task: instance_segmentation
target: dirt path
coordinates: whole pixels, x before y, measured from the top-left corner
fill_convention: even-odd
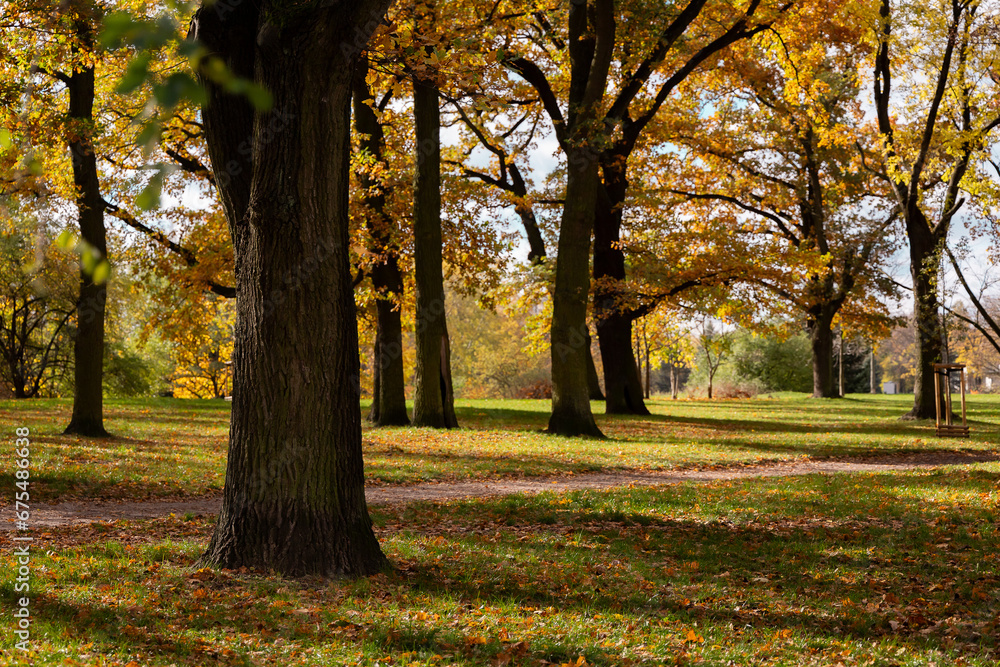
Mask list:
[[[367,503],[374,505],[405,503],[423,501],[443,501],[474,497],[496,496],[547,491],[562,492],[587,489],[604,489],[632,485],[644,486],[768,477],[792,476],[819,473],[887,472],[930,468],[943,465],[957,465],[1000,460],[1000,456],[991,452],[952,453],[915,453],[911,455],[868,460],[783,462],[774,464],[702,470],[660,471],[619,471],[583,474],[554,478],[533,478],[506,480],[427,483],[405,486],[370,487],[366,491]],[[148,501],[141,502],[91,501],[69,502],[49,505],[35,504],[31,505],[29,525],[33,528],[58,527],[124,519],[134,520],[157,518],[173,514],[216,515],[221,505],[221,495],[177,501]],[[12,530],[15,520],[12,506],[0,506],[0,531]]]

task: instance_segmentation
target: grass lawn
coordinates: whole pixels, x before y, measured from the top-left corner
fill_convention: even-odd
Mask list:
[[[855,395],[843,400],[817,400],[798,393],[769,398],[734,401],[676,401],[653,399],[650,417],[596,417],[608,441],[553,438],[542,433],[547,421],[549,401],[460,401],[457,410],[462,429],[451,431],[405,428],[365,429],[366,474],[370,483],[411,483],[421,481],[575,473],[604,469],[653,469],[736,464],[768,460],[884,454],[956,448],[994,449],[1000,441],[1000,396],[971,396],[968,403],[973,436],[967,440],[940,440],[933,436],[933,424],[897,420],[912,404],[911,396]],[[62,400],[0,401],[0,427],[10,434],[17,426],[28,426],[33,436],[34,501],[92,497],[131,498],[199,495],[221,491],[224,477],[230,403],[207,400],[152,399],[108,401],[105,425],[118,437],[108,440],[61,436],[61,430],[69,420],[70,402]],[[0,458],[2,488],[13,488],[13,457]],[[593,403],[595,412],[603,411],[603,404]]]
[[[1000,462],[909,472],[757,479],[373,508],[377,534],[395,570],[359,581],[289,580],[264,572],[207,570],[195,564],[211,534],[214,517],[188,516],[36,531],[30,566],[33,657],[15,653],[12,616],[2,625],[1,665],[111,665],[415,665],[693,665],[994,666],[998,664]],[[897,421],[911,397],[856,396],[839,402],[794,396],[742,401],[653,402],[653,417],[597,419],[611,439],[601,442],[543,436],[545,401],[466,401],[459,407],[460,431],[365,430],[368,475],[382,483],[623,468],[670,468],[816,456],[847,456],[963,449],[994,450],[1000,431],[1000,400],[971,396],[972,439],[938,440],[929,424]],[[103,442],[57,435],[69,414],[65,401],[0,404],[3,427],[30,426],[33,442],[32,501],[70,496],[141,498],[162,495],[194,495],[218,489],[223,476],[228,405],[218,401],[112,401],[107,425],[120,437]],[[13,541],[1,532],[5,571],[0,586],[6,609],[15,608]],[[4,460],[5,494],[14,499],[10,457]]]

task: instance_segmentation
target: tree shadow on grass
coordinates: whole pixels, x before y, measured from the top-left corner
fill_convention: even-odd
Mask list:
[[[59,628],[53,635],[63,637],[80,637],[79,646],[83,655],[66,654],[66,658],[88,659],[98,655],[107,656],[115,652],[126,656],[125,660],[135,655],[150,661],[162,655],[171,655],[181,660],[200,655],[205,660],[211,660],[212,656],[205,653],[204,646],[195,639],[157,629],[168,622],[167,616],[154,610],[144,610],[138,613],[124,614],[117,605],[92,603],[36,594],[32,601],[36,624],[49,625]],[[33,634],[39,633],[37,627]]]
[[[841,518],[818,514],[815,501],[780,500],[787,508],[788,520],[735,522],[728,520],[665,520],[630,512],[564,511],[530,505],[517,515],[507,534],[480,524],[474,532],[498,537],[489,545],[478,535],[449,534],[442,550],[443,564],[431,561],[413,568],[411,583],[417,592],[456,596],[461,600],[508,599],[541,607],[670,616],[690,625],[708,620],[750,630],[772,631],[787,628],[826,642],[854,639],[875,640],[890,634],[917,647],[939,648],[948,646],[943,630],[935,635],[926,629],[955,612],[951,593],[970,589],[981,575],[964,566],[995,550],[996,545],[987,539],[955,546],[956,552],[941,554],[941,546],[928,542],[928,525],[940,512],[937,507],[897,494],[889,484],[884,495],[871,501],[852,501],[850,496],[839,498]],[[925,619],[906,605],[925,606],[933,585],[948,581],[948,592],[938,602],[941,615]],[[975,488],[995,481],[1000,475],[979,472],[969,484],[948,484],[946,480],[918,478],[917,484],[927,488]],[[905,521],[882,519],[884,496],[890,496]],[[525,576],[523,563],[548,564],[543,578],[533,580]],[[744,595],[734,600],[715,587],[722,576]],[[972,525],[990,514],[981,510],[969,516],[956,509],[952,515]],[[899,604],[886,604],[887,594],[901,598]],[[978,616],[993,617],[984,602]],[[462,573],[459,581],[450,580],[454,572]],[[567,535],[584,535],[567,542]],[[899,484],[914,485],[909,478]]]

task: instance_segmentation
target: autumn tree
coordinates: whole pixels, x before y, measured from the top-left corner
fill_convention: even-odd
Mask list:
[[[236,264],[238,318],[234,342],[234,384],[230,444],[223,506],[204,560],[220,566],[274,569],[293,576],[306,573],[362,575],[379,571],[387,563],[373,534],[365,502],[359,406],[355,383],[360,369],[348,245],[349,119],[355,63],[388,4],[376,0],[344,5],[301,6],[278,2],[203,5],[193,21],[193,36],[236,76],[257,82],[271,92],[273,104],[269,110],[255,109],[247,99],[208,81],[209,98],[203,112],[208,147],[232,235]],[[224,184],[217,176],[225,169],[233,176]]]
[[[704,80],[703,105],[693,107],[692,125],[677,133],[690,152],[678,160],[677,194],[710,205],[697,207],[692,214],[712,216],[720,227],[745,239],[748,264],[743,280],[757,283],[805,318],[812,346],[813,396],[838,397],[833,374],[834,320],[850,314],[886,324],[879,297],[893,294],[894,287],[877,269],[893,248],[890,226],[897,215],[886,204],[881,186],[863,167],[856,146],[875,144],[858,97],[856,66],[864,53],[854,46],[861,38],[850,13],[833,7],[834,16],[824,11],[821,24],[798,24],[778,34],[735,46],[729,59]]]
[[[510,48],[503,62],[533,86],[552,123],[566,159],[566,193],[558,248],[552,340],[554,385],[552,428],[555,432],[594,432],[581,387],[585,387],[584,321],[587,311],[578,302],[589,289],[589,279],[577,275],[588,254],[581,247],[594,233],[595,313],[604,366],[607,411],[645,412],[635,359],[631,347],[631,322],[643,313],[623,313],[620,306],[626,264],[619,248],[621,218],[628,189],[628,163],[639,137],[680,82],[727,45],[763,30],[775,18],[757,19],[761,1],[750,2],[746,10],[733,12],[728,5],[695,0],[684,5],[655,8],[628,4],[605,6],[601,3],[568,7],[565,33],[557,30],[556,14],[539,18],[538,36]],[[617,21],[630,29],[616,37]],[[618,63],[610,77],[605,59]],[[575,191],[581,182],[587,184],[587,193]]]
[[[544,111],[529,99],[503,100],[489,89],[480,88],[466,106],[461,100],[450,99],[463,128],[467,130],[465,142],[461,145],[462,160],[451,161],[465,178],[482,183],[498,194],[501,205],[513,209],[521,222],[524,237],[528,244],[527,260],[539,277],[551,286],[551,277],[545,263],[548,257],[546,235],[535,209],[535,200],[541,198],[541,194],[530,189],[530,167],[526,158],[539,140],[539,131]],[[605,400],[592,352],[591,334],[588,326],[583,345],[586,355],[588,391],[591,400]],[[480,147],[492,155],[492,169],[471,162],[473,153]]]
[[[645,367],[645,379],[646,399],[650,397],[652,371],[662,365],[666,366],[669,374],[672,399],[676,399],[678,392],[678,372],[681,367],[693,361],[693,349],[691,345],[691,326],[683,320],[675,310],[665,307],[659,307],[643,316],[639,321],[636,338],[637,346],[642,353],[636,357],[643,359]]]
[[[722,364],[730,354],[732,343],[732,332],[722,330],[709,318],[702,318],[693,334],[697,351],[698,366],[705,373],[707,382],[707,398],[713,399],[714,379]]]
[[[406,408],[401,307],[404,287],[399,244],[393,233],[395,227],[389,207],[387,190],[391,187],[387,177],[389,168],[386,156],[385,132],[380,118],[392,98],[391,89],[377,102],[367,81],[369,71],[367,54],[362,59],[355,77],[353,98],[354,122],[363,156],[355,170],[360,182],[364,220],[371,239],[370,247],[372,259],[368,272],[375,292],[376,328],[374,351],[374,384],[372,405],[369,417],[375,425],[408,425],[409,421]]]
[[[414,264],[416,295],[416,378],[413,425],[455,429],[458,425],[454,407],[454,391],[450,363],[451,352],[446,320],[444,282],[442,269],[440,108],[438,87],[433,77],[413,75],[413,105],[416,145],[416,181],[414,191]],[[417,19],[417,26],[433,25],[434,9],[432,5],[423,7],[423,13]]]
[[[869,19],[876,51],[871,62],[874,84],[872,97],[883,149],[871,158],[870,168],[889,185],[905,225],[909,246],[909,259],[914,301],[914,322],[917,336],[914,408],[905,417],[930,419],[936,415],[932,364],[942,361],[942,328],[937,277],[942,258],[942,249],[955,216],[971,198],[984,189],[985,176],[979,159],[988,152],[988,138],[1000,123],[1000,98],[996,93],[996,3],[973,0],[936,0],[920,3],[880,1],[873,6]]]
[[[643,403],[637,365],[629,346],[632,322],[642,316],[647,309],[623,307],[627,297],[625,256],[621,246],[622,221],[629,192],[629,165],[639,140],[677,86],[711,58],[733,44],[752,37],[771,26],[776,14],[786,11],[792,3],[771,7],[759,1],[751,1],[743,12],[697,0],[682,7],[669,9],[653,47],[630,54],[629,65],[619,69],[621,77],[604,119],[605,126],[615,128],[600,156],[602,185],[597,202],[594,237],[595,318],[604,366],[607,412],[649,413]]]
[[[73,273],[69,258],[52,246],[35,249],[30,232],[24,228],[25,214],[8,209],[2,221],[3,233],[0,237],[0,378],[15,398],[32,398],[52,392],[71,365],[72,340],[70,334],[72,318],[76,310],[76,294],[70,289]]]
[[[427,1],[397,6],[389,15],[386,27],[379,33],[369,53],[371,78],[384,80],[385,91],[373,117],[359,109],[358,119],[366,122],[371,130],[390,99],[403,102],[405,81],[412,83],[412,153],[413,183],[406,189],[412,201],[412,273],[415,296],[415,331],[416,355],[413,424],[449,428],[456,426],[444,284],[445,273],[477,274],[483,265],[475,256],[495,255],[497,264],[502,261],[494,243],[471,243],[467,235],[480,225],[458,210],[472,203],[459,192],[454,192],[443,169],[441,136],[443,99],[463,94],[485,68],[477,27],[489,21],[478,16],[478,4]],[[389,235],[382,233],[378,238],[372,237],[372,254],[399,256]],[[399,363],[399,350],[394,346],[395,354],[378,353],[376,369],[381,373],[381,358]],[[375,389],[379,395],[386,391],[381,375]],[[448,14],[449,22],[436,21],[437,14]],[[385,287],[375,287],[377,292],[395,291]]]
[[[100,59],[97,35],[104,8],[97,3],[80,0],[57,5],[48,3],[26,6],[10,5],[4,19],[4,61],[11,70],[7,79],[29,93],[24,98],[5,97],[6,115],[11,119],[27,171],[53,171],[27,185],[15,176],[11,186],[55,191],[75,203],[78,225],[86,256],[102,264],[101,275],[95,275],[93,261],[88,267],[81,264],[74,345],[74,389],[73,414],[65,432],[98,437],[109,435],[104,427],[102,378],[104,353],[107,262],[108,253],[103,201],[94,140],[100,133],[95,115],[95,70]],[[69,166],[54,150],[59,144],[69,151]],[[54,108],[66,109],[62,118],[53,113]]]

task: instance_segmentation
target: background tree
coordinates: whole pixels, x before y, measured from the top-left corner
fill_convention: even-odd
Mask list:
[[[888,231],[894,218],[883,201],[880,185],[863,167],[856,147],[875,144],[858,97],[856,67],[865,53],[855,46],[862,37],[851,12],[841,6],[819,24],[805,23],[734,46],[729,60],[706,77],[702,104],[694,108],[690,127],[681,131],[684,145],[690,148],[675,191],[693,201],[709,202],[713,205],[698,207],[693,215],[710,215],[745,241],[750,262],[743,279],[764,287],[805,318],[812,345],[813,396],[834,397],[839,395],[833,373],[833,322],[849,311],[860,319],[884,320],[880,297],[894,296],[894,287],[878,269],[894,248]]]
[[[23,169],[40,174],[42,178],[13,178],[13,188],[57,192],[75,204],[80,236],[84,244],[87,265],[81,264],[74,344],[74,400],[72,418],[65,432],[100,437],[108,435],[103,423],[103,395],[102,386],[106,284],[109,271],[104,213],[95,147],[100,132],[95,115],[95,69],[100,60],[97,36],[104,7],[86,0],[78,0],[58,5],[51,3],[8,6],[2,48],[5,53],[5,79],[28,93],[25,97],[5,96],[5,113],[18,140]],[[56,148],[69,149],[69,164]],[[94,269],[100,264],[102,270],[95,276]],[[56,109],[66,110],[62,117]]]
[[[451,372],[450,347],[446,318],[444,284],[442,271],[440,113],[438,88],[433,79],[413,74],[413,102],[416,143],[416,182],[414,190],[414,262],[416,297],[416,343],[417,353],[413,425],[455,429],[458,425],[454,409],[454,391]],[[418,16],[418,26],[433,25],[433,6],[429,6],[422,20]]]
[[[561,198],[563,218],[573,220],[577,193],[572,192],[592,161],[598,162],[597,189],[592,207],[589,200],[582,200],[587,209],[595,208],[595,292],[599,295],[594,305],[605,373],[606,404],[609,411],[644,411],[637,367],[631,347],[631,322],[646,311],[628,313],[629,317],[621,317],[621,282],[624,278],[624,263],[618,248],[622,209],[628,191],[628,159],[651,118],[679,83],[725,45],[764,29],[765,21],[749,26],[749,18],[757,12],[760,2],[751,2],[745,12],[735,11],[727,4],[695,0],[682,6],[642,6],[629,3],[603,8],[598,2],[590,9],[570,5],[566,18],[558,11],[536,16],[538,24],[526,37],[509,46],[503,62],[532,86],[550,121],[566,160],[566,196]],[[583,263],[583,254],[571,246],[557,249],[563,266],[557,264],[552,353],[555,384],[553,426],[562,420],[574,424],[571,430],[592,432],[580,389],[558,388],[564,384],[583,385],[586,359],[582,308],[566,308],[568,291],[576,293],[587,283],[571,278],[577,269],[570,270],[565,264]],[[567,234],[583,240],[584,228],[564,230],[560,224],[559,243],[565,242]],[[611,78],[599,61],[615,53],[616,65]],[[583,151],[578,136],[585,124],[589,138]],[[600,90],[585,87],[600,72]],[[620,22],[629,29],[618,35],[614,29],[615,22]],[[573,287],[560,293],[559,284],[571,279]],[[593,101],[581,104],[585,90],[591,90]],[[608,96],[607,89],[613,81],[617,91]],[[627,388],[631,387],[632,405],[626,399]],[[572,391],[580,391],[581,395],[569,400]],[[566,20],[567,31],[556,28]]]
[[[410,422],[406,410],[401,303],[404,296],[399,244],[393,234],[393,224],[386,190],[391,187],[388,177],[389,168],[385,154],[385,132],[380,119],[392,97],[388,91],[377,104],[367,81],[369,71],[367,54],[362,59],[355,77],[353,100],[354,121],[363,157],[354,168],[360,182],[364,220],[371,239],[372,260],[368,268],[375,294],[376,328],[374,351],[374,382],[372,407],[368,418],[377,425],[406,425]]]
[[[4,231],[0,239],[0,360],[0,377],[14,398],[31,398],[53,393],[72,366],[72,319],[76,311],[76,295],[70,287],[73,275],[71,257],[53,247],[35,249],[31,235],[11,216],[0,220]]]
[[[706,390],[708,399],[713,399],[713,387],[715,376],[730,352],[732,343],[732,333],[720,330],[716,324],[709,318],[704,318],[699,323],[695,331],[695,339],[698,351],[698,367],[705,374],[707,382]]]
[[[944,243],[953,219],[971,195],[988,190],[979,160],[987,151],[987,138],[1000,123],[1000,96],[996,95],[995,68],[999,48],[995,36],[996,3],[970,0],[938,0],[928,3],[892,3],[880,0],[871,22],[874,28],[872,39],[877,49],[872,64],[874,79],[873,99],[883,148],[879,167],[870,167],[889,184],[903,220],[909,244],[909,259],[914,298],[914,321],[917,338],[914,406],[906,418],[931,418],[936,414],[932,364],[942,360],[942,325],[939,310],[937,277]],[[894,78],[904,84],[894,92]]]

